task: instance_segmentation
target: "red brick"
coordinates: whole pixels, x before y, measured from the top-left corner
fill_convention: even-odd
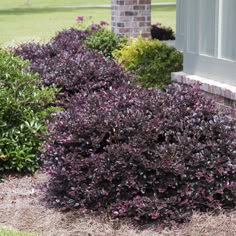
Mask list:
[[[201,87],[204,96],[206,96],[214,100],[215,100],[216,108],[220,111],[224,111],[229,112],[231,117],[236,119],[236,94],[235,90],[226,88],[222,85],[222,87],[217,85],[205,83],[201,80]],[[192,77],[188,75],[183,72],[175,72],[177,73],[172,73],[172,80],[177,83],[191,84],[195,83],[199,83],[199,81],[195,79],[197,77]]]
[[[151,0],[112,0],[112,30],[117,33],[120,34],[126,34],[129,36],[137,36],[137,32],[142,32],[142,34],[146,37],[150,37],[151,19],[151,11],[150,13]],[[121,31],[122,28],[122,33]]]

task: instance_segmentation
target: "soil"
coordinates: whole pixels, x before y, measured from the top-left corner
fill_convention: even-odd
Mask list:
[[[144,230],[140,231],[131,226],[127,223],[122,223],[109,219],[104,220],[94,216],[80,215],[74,211],[65,213],[59,212],[54,209],[48,209],[41,200],[43,196],[41,189],[42,184],[48,180],[48,177],[45,173],[39,172],[32,176],[26,176],[22,177],[16,176],[10,176],[4,177],[4,182],[0,184],[0,227],[6,227],[28,232],[36,232],[43,236],[236,236],[236,211],[229,213],[221,213],[217,215],[203,214],[194,214],[190,223],[184,225],[178,229],[172,229],[170,232],[165,230],[160,233],[154,231],[152,227]]]

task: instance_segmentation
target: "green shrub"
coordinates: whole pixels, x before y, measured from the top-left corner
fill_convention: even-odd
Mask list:
[[[91,33],[84,41],[87,47],[91,48],[103,53],[106,57],[112,57],[112,53],[115,49],[119,49],[121,46],[127,42],[126,38],[123,36],[118,36],[113,32],[108,29],[103,27],[99,27],[99,29]]]
[[[113,54],[118,61],[118,63],[123,65],[128,71],[133,71],[136,75],[136,80],[141,83],[145,87],[157,87],[161,88],[170,83],[171,79],[171,72],[178,71],[182,70],[182,66],[183,58],[182,53],[178,52],[175,48],[168,45],[157,40],[145,39],[141,37],[137,37],[139,38],[129,40],[128,44],[119,49],[115,50]]]
[[[43,120],[56,109],[49,105],[54,101],[56,89],[42,86],[41,81],[38,76],[25,70],[29,63],[15,56],[4,50],[0,49],[0,174],[7,170],[27,171],[34,172],[38,167],[39,163],[37,158],[41,141],[40,135],[45,131],[46,127]]]

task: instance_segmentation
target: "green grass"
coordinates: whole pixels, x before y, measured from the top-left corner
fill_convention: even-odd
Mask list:
[[[45,9],[20,9],[4,10],[0,10],[0,27],[1,31],[0,38],[0,45],[4,46],[13,43],[13,44],[34,39],[38,41],[41,40],[45,41],[52,37],[56,32],[66,28],[69,28],[76,25],[75,19],[77,15],[82,15],[86,17],[93,16],[93,20],[97,22],[101,20],[110,21],[110,9]]]
[[[28,41],[34,40],[44,42],[50,39],[56,32],[66,28],[76,26],[75,20],[76,16],[81,15],[87,17],[93,16],[92,18],[94,22],[98,22],[102,20],[109,22],[111,21],[111,10],[106,8],[98,8],[76,9],[47,8],[20,8],[16,9],[0,9],[0,27],[1,31],[0,38],[0,46],[4,47],[9,46]],[[152,23],[160,22],[164,25],[173,27],[175,30],[175,6],[170,6],[166,7],[152,7]],[[0,0],[1,4],[5,2],[11,2],[8,0]],[[18,0],[18,2],[24,2],[27,0]],[[42,0],[41,2],[45,1],[46,3],[47,0]],[[62,2],[62,0],[58,0],[58,2]],[[10,0],[13,2],[17,0]],[[53,0],[48,0],[48,2],[52,1]]]
[[[151,17],[152,21],[152,23],[156,23],[158,22],[163,24],[163,25],[172,27],[175,32],[176,26],[176,7],[174,6],[165,6],[159,7],[161,6],[154,6],[156,7],[152,7]]]
[[[5,229],[3,229],[1,227],[0,232],[0,236],[37,236],[36,234],[28,233],[14,231]]]
[[[0,8],[9,8],[28,7],[44,7],[63,6],[67,5],[68,6],[90,5],[95,4],[93,5],[110,4],[111,2],[111,0],[1,0],[0,4]],[[152,3],[167,2],[175,2],[175,0],[152,0]]]

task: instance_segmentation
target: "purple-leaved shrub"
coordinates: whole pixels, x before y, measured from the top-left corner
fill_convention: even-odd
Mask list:
[[[59,54],[65,51],[69,51],[69,53],[74,53],[78,50],[76,49],[81,46],[83,40],[89,35],[89,31],[80,30],[74,29],[76,28],[71,28],[71,29],[58,32],[54,38],[52,38],[50,42],[46,44],[30,43],[22,44],[12,50],[17,55],[21,56],[23,59],[27,59],[32,61],[34,63],[38,60],[43,60],[43,59],[47,60],[54,57]]]
[[[165,92],[138,88],[131,85],[122,85],[116,89],[99,91],[88,94],[83,91],[72,96],[67,109],[57,114],[54,121],[49,124],[49,135],[45,142],[45,152],[42,157],[51,176],[48,186],[47,199],[51,205],[66,208],[76,208],[97,211],[106,210],[114,217],[129,217],[143,223],[150,222],[166,225],[174,225],[188,220],[193,210],[200,210],[205,211],[215,209],[219,207],[232,208],[236,205],[236,134],[235,122],[223,114],[218,114],[212,101],[202,97],[197,86],[192,87],[173,85],[167,87]]]
[[[161,26],[163,25],[160,23],[155,23],[157,24],[152,24],[151,27],[151,33],[152,39],[157,39],[161,41],[170,40],[175,40],[175,35],[173,29],[170,27]]]
[[[68,51],[70,53],[74,52],[76,53],[78,47],[82,45],[83,40],[85,40],[91,33],[90,31],[86,30],[80,30],[73,28],[59,32],[58,33],[54,38],[53,37],[50,43],[51,44],[59,48],[64,51]]]
[[[64,208],[78,208],[83,210],[106,211],[114,217],[129,217],[141,223],[152,222],[165,225],[174,225],[188,220],[193,210],[208,211],[219,207],[230,208],[236,207],[236,131],[235,122],[223,114],[218,114],[212,101],[202,97],[197,86],[192,87],[173,85],[167,87],[165,93],[155,89],[146,89],[137,87],[132,82],[131,76],[123,71],[115,62],[104,57],[95,51],[84,46],[83,42],[92,31],[71,29],[59,33],[48,43],[44,45],[34,44],[24,44],[14,50],[14,53],[32,61],[28,69],[39,73],[45,84],[49,86],[54,84],[61,88],[61,96],[58,96],[59,102],[65,109],[55,114],[49,124],[49,132],[45,138],[44,151],[42,159],[51,178],[47,188],[47,200],[51,205]]]
[[[128,82],[129,76],[124,72],[122,68],[113,61],[105,59],[102,55],[84,47],[78,47],[76,53],[69,53],[64,51],[54,57],[47,60],[42,61],[42,64],[32,67],[33,70],[39,72],[44,81],[48,85],[55,84],[61,88],[64,92],[68,92],[69,94],[73,94],[82,90],[86,91],[88,93],[99,90],[104,89],[110,89],[110,87],[114,87],[118,86],[122,83]]]
[[[91,49],[84,47],[82,41],[90,34],[86,31],[82,31],[74,29],[59,32],[49,43],[44,45],[34,44],[23,44],[14,50],[15,54],[22,56],[25,59],[29,59],[32,63],[29,69],[32,71],[39,73],[45,84],[50,85],[54,84],[61,88],[61,93],[70,95],[83,90],[89,93],[94,91],[112,89],[124,83],[129,83],[130,77],[114,60],[109,60],[99,53]]]

